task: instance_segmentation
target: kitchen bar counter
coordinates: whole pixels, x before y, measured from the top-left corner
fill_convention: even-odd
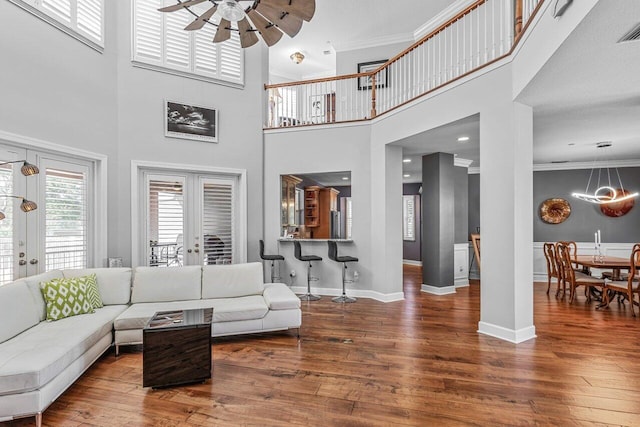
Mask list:
[[[295,241],[304,242],[326,242],[330,240],[335,241],[339,243],[353,243],[353,239],[320,239],[298,238],[281,238],[283,237],[279,238],[278,239],[279,242],[291,242]]]

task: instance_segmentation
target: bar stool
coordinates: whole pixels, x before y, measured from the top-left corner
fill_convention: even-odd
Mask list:
[[[310,283],[312,281],[316,281],[319,279],[311,276],[312,261],[322,261],[322,257],[315,255],[302,255],[300,242],[294,240],[294,255],[296,259],[303,261],[308,262],[307,275],[307,293],[298,297],[304,301],[315,301],[321,299],[321,296],[311,294]]]
[[[328,243],[328,257],[334,261],[343,263],[344,267],[342,271],[342,295],[338,297],[332,299],[333,302],[342,303],[351,303],[356,302],[356,298],[350,297],[347,296],[345,290],[345,283],[353,283],[353,280],[346,280],[346,275],[347,263],[352,262],[358,262],[358,258],[353,257],[349,256],[338,256],[337,242],[329,240]]]
[[[264,252],[264,242],[263,240],[259,240],[260,248],[260,256],[262,260],[272,261],[271,262],[271,282],[273,283],[275,279],[281,280],[280,279],[280,277],[274,275],[274,265],[275,261],[284,261],[285,259],[283,256],[278,254],[274,255],[265,255]]]

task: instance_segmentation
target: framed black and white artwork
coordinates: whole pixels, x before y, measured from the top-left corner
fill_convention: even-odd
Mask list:
[[[357,64],[358,69],[358,73],[366,73],[377,69],[388,61],[388,59],[381,60],[362,63]],[[384,88],[389,86],[389,71],[388,67],[381,70],[376,76],[376,88]],[[358,90],[372,90],[372,81],[371,77],[358,77]]]
[[[169,101],[165,101],[165,136],[169,137],[194,140],[206,142],[218,142],[219,125],[218,118],[218,110],[216,109]]]
[[[314,95],[310,96],[310,115],[311,119],[316,120],[322,121],[324,119],[325,111],[325,95],[322,94],[318,95]]]

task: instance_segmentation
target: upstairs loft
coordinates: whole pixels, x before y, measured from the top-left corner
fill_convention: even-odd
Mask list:
[[[478,0],[453,16],[422,38],[397,55],[383,63],[360,64],[359,73],[304,81],[265,85],[268,95],[268,121],[266,129],[352,122],[370,120],[396,109],[416,99],[441,88],[511,55],[545,0]]]

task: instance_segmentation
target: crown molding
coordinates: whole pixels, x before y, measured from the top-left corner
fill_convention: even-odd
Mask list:
[[[335,43],[333,46],[336,52],[343,52],[384,46],[401,43],[412,43],[415,41],[413,33],[401,33],[387,36],[383,36],[351,42]]]
[[[627,160],[619,160],[588,162],[578,162],[556,163],[549,163],[533,164],[533,170],[536,171],[570,170],[582,169],[605,168],[640,167],[640,159],[631,159]]]
[[[473,160],[466,159],[455,157],[454,160],[454,166],[460,167],[464,167],[469,168],[469,167],[473,162]]]
[[[549,163],[533,164],[533,172],[542,171],[576,170],[582,170],[596,168],[608,168],[640,167],[640,159],[631,159],[629,160],[616,160],[608,161],[586,162]],[[470,167],[468,174],[480,174],[480,167]]]

